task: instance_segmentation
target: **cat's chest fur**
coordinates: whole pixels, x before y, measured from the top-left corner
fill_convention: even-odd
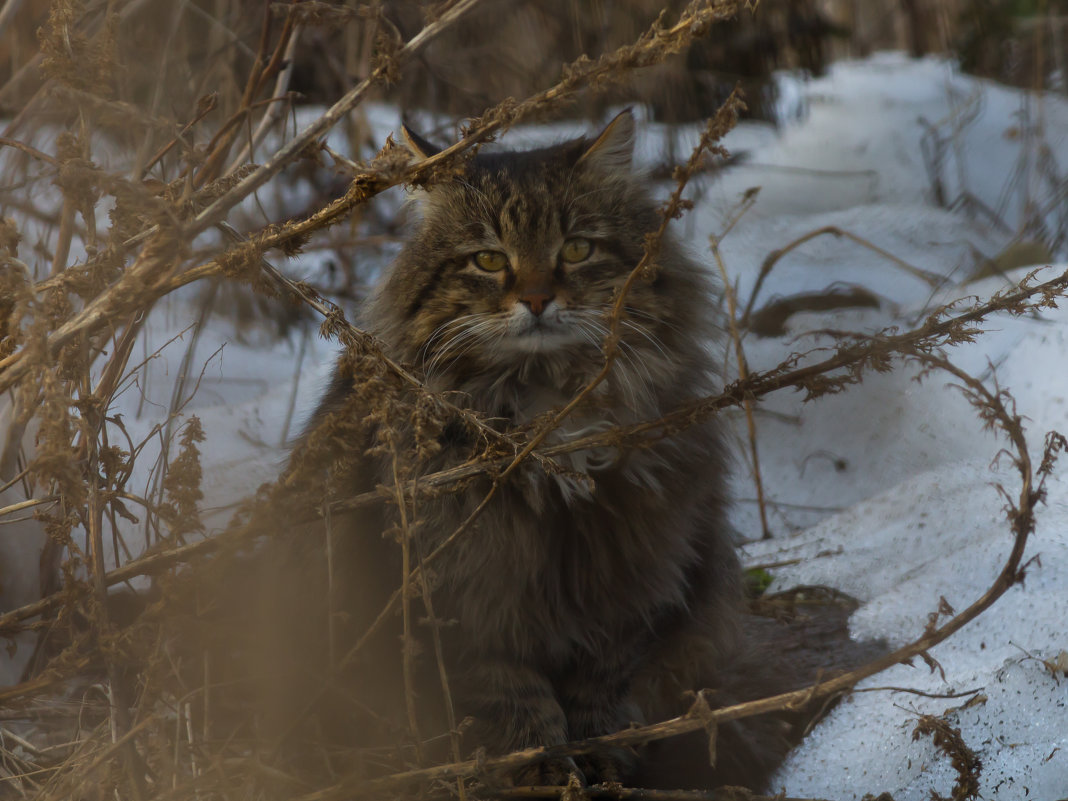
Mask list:
[[[594,652],[639,627],[653,631],[661,614],[687,606],[688,570],[697,560],[695,519],[681,504],[678,492],[661,493],[628,479],[618,466],[592,474],[594,490],[584,497],[569,496],[553,479],[530,472],[501,487],[469,533],[450,550],[439,573],[439,589],[451,614],[458,621],[466,642],[477,650],[503,648],[522,658],[562,662],[577,650]],[[435,528],[442,533],[454,529],[489,488],[485,484],[463,499],[443,502],[433,513]],[[542,482],[537,492],[530,491],[530,482]],[[671,526],[672,536],[663,536],[662,526]]]
[[[473,526],[450,550],[439,573],[441,595],[471,648],[502,648],[523,657],[562,663],[578,652],[594,652],[639,629],[654,632],[662,616],[687,607],[691,568],[699,561],[700,513],[692,483],[674,479],[700,460],[701,445],[713,450],[712,430],[698,430],[691,444],[667,443],[624,453],[607,446],[557,455],[556,462],[566,472],[553,472],[531,459],[499,486]],[[594,373],[573,369],[570,375],[551,383],[544,372],[528,372],[526,381],[514,374],[491,381],[461,381],[470,406],[515,428],[563,407]],[[594,403],[565,418],[546,441],[551,445],[631,420],[636,410],[594,398]],[[491,487],[487,480],[427,508],[432,536],[446,537],[471,513]],[[613,397],[611,381],[596,394],[603,400]]]
[[[624,366],[614,366],[607,378],[588,393],[587,401],[560,420],[555,415],[583,391],[602,365],[599,351],[568,359],[530,358],[492,373],[472,376],[447,375],[445,384],[435,389],[455,389],[461,393],[466,405],[482,414],[492,424],[506,430],[528,427],[531,436],[539,436],[543,447],[561,444],[607,431],[613,427],[659,416],[661,408],[655,393],[647,392],[628,403],[620,402],[626,395],[619,386],[631,382]],[[554,455],[554,462],[566,472],[547,473],[529,462],[522,470],[532,505],[538,507],[546,485],[555,484],[562,494],[564,504],[576,498],[590,499],[589,484],[583,477],[619,464],[620,452],[610,444],[562,452]],[[633,458],[627,464],[629,480],[638,485],[656,486],[656,479],[645,469],[657,459]],[[541,427],[550,425],[549,432],[541,432]]]

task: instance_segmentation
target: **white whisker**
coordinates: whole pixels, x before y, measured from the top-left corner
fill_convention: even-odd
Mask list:
[[[431,338],[441,340],[444,335],[452,333],[451,337],[438,349],[426,364],[425,371],[428,379],[437,375],[439,369],[449,362],[455,362],[475,348],[503,334],[499,315],[471,314],[457,319],[439,328],[440,333]]]
[[[465,325],[469,321],[480,317],[483,315],[471,314],[447,321],[436,328],[427,339],[420,350],[417,359],[421,363],[425,360],[432,346],[449,332],[452,328]]]
[[[622,320],[621,323],[625,326],[641,335],[651,344],[656,348],[665,359],[669,359],[668,355],[660,339],[654,335],[645,327],[627,320]]]
[[[468,180],[461,178],[455,178],[456,182],[462,185],[471,191],[478,200],[480,206],[487,219],[494,219],[497,213],[492,203],[487,195],[481,190],[476,187]]]
[[[621,370],[617,371],[617,383],[620,389],[629,395],[630,406],[636,411],[643,406],[656,406],[652,391],[653,381],[651,373],[640,353],[629,343],[621,339],[617,342]],[[583,329],[591,331],[597,336],[593,339],[600,345],[608,335],[608,328],[597,320],[588,318],[583,321]]]
[[[624,307],[624,311],[630,316],[643,318],[652,322],[670,329],[681,335],[684,333],[681,328],[668,320],[643,310],[628,305]]]

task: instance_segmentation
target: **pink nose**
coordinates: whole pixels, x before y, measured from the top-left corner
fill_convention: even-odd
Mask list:
[[[547,304],[553,300],[555,296],[554,293],[542,291],[530,291],[519,297],[519,302],[525,304],[535,316],[540,316],[543,312]]]

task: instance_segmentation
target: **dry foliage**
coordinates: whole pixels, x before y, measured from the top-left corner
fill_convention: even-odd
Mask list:
[[[1068,287],[1068,274],[1040,284],[1028,279],[988,300],[936,309],[916,329],[841,342],[819,358],[801,353],[769,372],[744,371],[721,392],[652,420],[549,446],[542,442],[605,374],[616,355],[621,293],[604,343],[605,369],[571,404],[529,430],[500,432],[449,398],[432,394],[407,367],[392,362],[315,287],[290,279],[268,262],[326,242],[330,228],[368,213],[373,198],[392,186],[431,183],[453,174],[474,149],[517,122],[554,115],[578,97],[627,83],[630,76],[681,52],[723,20],[745,11],[737,0],[696,0],[674,16],[659,15],[631,44],[565,65],[557,82],[522,100],[508,99],[468,122],[460,141],[414,167],[390,141],[367,160],[343,158],[326,147],[321,137],[336,124],[350,124],[364,99],[415,70],[423,50],[480,5],[480,0],[455,0],[429,5],[420,30],[405,38],[376,5],[344,7],[282,2],[260,17],[259,45],[254,52],[216,16],[206,44],[176,34],[170,56],[194,69],[184,86],[219,84],[218,92],[186,92],[168,116],[164,82],[153,85],[128,62],[140,5],[57,0],[40,32],[39,53],[28,62],[45,77],[0,139],[11,174],[22,183],[11,212],[46,225],[55,235],[32,242],[14,219],[0,224],[0,387],[12,406],[0,471],[5,490],[22,486],[25,498],[0,510],[4,517],[29,512],[47,528],[41,599],[0,615],[0,634],[39,633],[39,653],[22,681],[0,690],[7,722],[0,759],[5,794],[53,799],[91,797],[259,797],[279,791],[308,801],[427,792],[433,797],[472,793],[485,772],[581,752],[599,744],[634,745],[697,729],[713,733],[724,722],[846,692],[860,679],[928,651],[985,610],[1025,574],[1022,557],[1045,480],[1065,440],[1051,434],[1040,467],[1034,468],[1011,398],[960,371],[944,355],[946,348],[981,335],[980,324],[993,314],[1023,314],[1054,306]],[[1013,544],[998,580],[966,610],[933,618],[915,642],[857,670],[794,693],[717,709],[701,694],[686,715],[588,741],[466,760],[454,744],[448,764],[417,765],[371,779],[325,772],[318,786],[271,765],[267,744],[215,739],[208,728],[216,692],[206,666],[199,686],[188,686],[169,646],[168,609],[188,587],[185,576],[215,570],[248,549],[278,515],[316,519],[371,504],[393,504],[406,568],[391,602],[340,664],[353,659],[376,627],[400,608],[407,631],[422,608],[434,620],[427,576],[439,554],[466,533],[478,510],[430,554],[412,547],[419,498],[455,490],[479,473],[496,477],[492,490],[525,460],[559,471],[555,456],[596,446],[639,448],[731,406],[750,406],[767,393],[798,388],[811,398],[848,389],[870,370],[888,371],[905,359],[955,376],[985,424],[1004,433],[1022,481],[1018,494],[1005,497]],[[224,531],[202,538],[200,450],[206,436],[196,417],[182,415],[197,378],[183,366],[184,386],[159,429],[166,454],[155,497],[139,497],[128,484],[145,442],[133,442],[110,409],[114,396],[143,365],[132,357],[147,316],[161,299],[195,283],[220,293],[237,283],[323,317],[321,331],[345,347],[342,366],[377,405],[376,420],[388,423],[376,447],[393,456],[394,483],[363,495],[330,501],[329,488],[307,486],[312,466],[336,457],[337,440],[359,441],[361,423],[335,415],[306,439],[279,480],[244,504]],[[313,121],[258,163],[249,160],[287,116],[289,69],[304,30],[309,26],[360,26],[366,76]],[[346,187],[307,215],[257,227],[241,206],[258,190],[329,158]],[[732,93],[712,118],[677,182],[631,281],[655,272],[657,245],[669,221],[685,211],[685,184],[735,119],[741,100]],[[457,422],[477,433],[483,455],[470,463],[428,475],[417,470],[444,426]],[[108,590],[138,577],[156,578],[156,591],[129,617]],[[419,448],[410,460],[388,436],[391,419],[416,419]],[[738,363],[745,366],[740,332],[756,321],[755,292],[740,314],[730,308]],[[647,794],[603,788],[584,791],[589,798],[700,799],[708,794]],[[145,517],[151,536],[144,545],[122,542],[116,520]],[[506,797],[579,796],[577,788],[516,789]],[[803,239],[829,233],[874,247],[841,229],[821,229]],[[800,241],[768,255],[761,281],[782,255]],[[119,565],[106,565],[109,540]],[[901,269],[916,269],[885,253]]]

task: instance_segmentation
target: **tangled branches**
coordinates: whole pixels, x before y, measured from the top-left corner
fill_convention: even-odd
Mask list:
[[[374,159],[353,164],[345,191],[303,217],[239,232],[238,207],[295,165],[330,151],[321,138],[374,92],[414,64],[420,53],[479,4],[479,0],[440,3],[417,34],[404,42],[387,18],[367,8],[341,17],[364,21],[376,46],[367,76],[260,165],[246,162],[280,115],[302,26],[314,23],[312,4],[284,4],[282,26],[273,39],[267,19],[236,103],[204,148],[192,145],[192,137],[222,102],[206,94],[182,125],[165,124],[150,110],[115,98],[115,38],[123,32],[121,15],[94,15],[77,3],[57,3],[41,44],[49,82],[29,108],[44,115],[56,97],[75,108],[53,149],[17,140],[14,122],[2,141],[51,178],[59,207],[46,276],[37,276],[18,256],[19,225],[5,220],[0,231],[1,312],[0,389],[15,399],[1,466],[6,490],[23,483],[30,496],[1,510],[5,516],[33,508],[48,532],[45,563],[58,576],[39,599],[0,615],[0,635],[38,634],[43,663],[23,681],[0,691],[5,704],[21,704],[29,721],[87,674],[103,675],[108,697],[82,704],[96,726],[56,759],[32,752],[51,776],[40,785],[44,797],[67,797],[114,765],[108,787],[139,797],[227,789],[235,761],[259,782],[291,782],[294,798],[372,797],[447,784],[461,797],[486,773],[610,746],[637,745],[691,731],[713,732],[723,723],[845,692],[860,679],[928,651],[980,614],[1024,576],[1023,554],[1061,439],[1051,436],[1038,469],[1031,462],[1021,423],[1005,393],[991,391],[948,361],[944,349],[976,338],[990,315],[1030,313],[1053,306],[1068,288],[1068,273],[1039,284],[1032,277],[984,302],[958,303],[936,310],[916,329],[845,341],[828,351],[797,354],[772,370],[748,373],[722,390],[661,417],[547,445],[547,438],[603,379],[617,355],[620,313],[630,284],[655,272],[657,248],[669,222],[685,209],[684,188],[735,118],[742,101],[733,93],[712,119],[685,167],[680,168],[659,228],[647,236],[646,253],[618,297],[604,344],[605,368],[574,399],[534,430],[501,431],[451,398],[428,391],[410,369],[385,357],[377,343],[309,284],[293,280],[266,261],[271,250],[292,257],[327,229],[345,222],[391,186],[431,184],[455,173],[475,149],[512,125],[552,114],[574,99],[684,50],[713,24],[739,11],[736,1],[691,2],[673,23],[661,15],[635,43],[565,66],[558,83],[522,101],[507,100],[468,124],[460,141],[415,165],[388,140]],[[418,622],[412,599],[421,594],[427,616],[435,622],[429,586],[434,566],[467,532],[501,482],[532,459],[544,470],[560,470],[558,456],[601,447],[633,449],[685,431],[710,415],[791,387],[811,398],[839,392],[902,359],[955,376],[985,422],[1008,437],[1022,486],[1007,508],[1014,543],[996,582],[967,608],[871,664],[796,692],[715,709],[702,694],[686,715],[588,740],[494,757],[462,758],[455,733],[464,723],[449,718],[450,761],[381,773],[377,778],[331,774],[325,786],[311,787],[264,764],[255,747],[209,740],[210,707],[221,694],[205,658],[199,686],[178,688],[176,659],[163,635],[135,642],[109,589],[138,579],[183,577],[250,550],[272,517],[286,516],[293,526],[320,519],[334,516],[389,503],[396,509],[404,568],[397,590],[350,652],[335,655],[339,667],[355,661],[382,624],[401,610],[406,637]],[[137,379],[130,362],[147,316],[163,299],[194,284],[239,281],[321,315],[323,332],[346,346],[348,364],[363,388],[380,398],[382,419],[416,418],[421,447],[456,420],[476,435],[480,456],[465,464],[420,476],[405,467],[396,442],[374,442],[392,457],[393,484],[297,513],[288,503],[335,430],[310,436],[288,473],[243,507],[224,531],[202,538],[200,446],[204,436],[195,417],[187,420],[175,459],[164,458],[155,498],[138,496],[131,487],[134,465],[149,440],[134,441],[111,409],[117,393]],[[420,553],[417,536],[419,501],[467,486],[476,476],[492,479],[484,501],[434,551]],[[114,127],[115,120],[174,135],[131,158],[128,178],[101,167],[92,146],[93,125]],[[116,535],[111,555],[122,564],[108,570],[108,530],[141,515],[154,536],[148,548],[130,549]],[[144,621],[160,621],[171,599],[148,596]],[[260,112],[262,124],[235,157],[242,131]],[[37,451],[22,458],[17,447],[32,425]],[[169,409],[154,438],[181,416],[184,399]],[[62,627],[68,634],[58,652],[49,649],[48,633]],[[111,227],[98,231],[98,212],[109,197]],[[446,698],[449,690],[438,642],[436,657]],[[368,433],[357,426],[343,432],[357,441]],[[405,645],[405,672],[413,654]],[[159,582],[164,594],[178,585]]]

